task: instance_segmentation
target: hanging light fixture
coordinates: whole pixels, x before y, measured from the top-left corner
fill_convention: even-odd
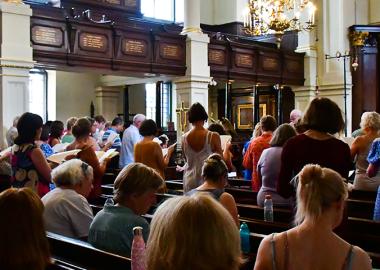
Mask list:
[[[243,29],[246,34],[257,36],[273,33],[276,37],[276,42],[279,47],[285,31],[303,31],[301,30],[310,31],[315,27],[315,14],[316,8],[312,2],[308,0],[249,0],[247,8],[243,11],[244,23],[244,27]],[[308,20],[303,24],[301,23],[300,18],[301,14],[306,11],[308,9]]]

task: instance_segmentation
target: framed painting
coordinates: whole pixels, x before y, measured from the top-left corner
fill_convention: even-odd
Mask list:
[[[264,102],[263,104],[259,104],[259,114],[260,118],[263,116],[267,115],[267,106]]]
[[[237,106],[237,128],[240,129],[252,129],[253,127],[253,120],[254,120],[253,116],[254,112],[253,108],[253,104],[242,104]]]

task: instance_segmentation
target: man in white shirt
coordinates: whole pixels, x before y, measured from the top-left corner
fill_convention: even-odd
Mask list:
[[[123,135],[119,163],[120,168],[123,168],[129,164],[134,162],[134,145],[142,139],[142,137],[139,132],[139,129],[142,123],[145,119],[145,115],[141,114],[138,114],[134,116],[133,120],[133,124],[128,127],[125,131]]]

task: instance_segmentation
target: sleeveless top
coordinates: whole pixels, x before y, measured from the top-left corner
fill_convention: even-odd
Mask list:
[[[25,144],[20,146],[16,145],[12,146],[11,155],[12,177],[12,187],[18,188],[27,187],[33,190],[41,196],[45,195],[49,190],[49,183],[46,181],[42,181],[44,180],[35,167],[32,161],[31,156],[32,151],[38,147],[34,144]]]
[[[342,267],[342,270],[351,270],[352,268],[352,263],[354,255],[353,249],[354,245],[351,245],[349,251],[347,255],[344,263]],[[284,268],[282,269],[286,270],[290,269],[289,266],[289,248],[287,232],[285,230],[285,241],[284,260],[285,258],[284,264]],[[274,235],[275,237],[275,233],[272,233],[271,238],[272,261],[272,268],[273,270],[277,270],[276,253]]]
[[[215,199],[219,201],[220,197],[224,192],[224,189],[208,189],[204,190],[192,189],[192,190],[186,193],[185,195],[187,196],[191,196],[198,193],[203,193],[201,192],[207,193],[213,197]]]
[[[185,168],[183,178],[183,182],[184,192],[187,192],[201,185],[203,181],[201,174],[201,170],[204,162],[210,154],[212,154],[211,144],[211,140],[212,132],[208,131],[206,137],[204,145],[201,150],[197,152],[193,150],[187,141],[187,137],[188,133],[183,135],[182,144],[182,148],[187,161],[187,164]]]

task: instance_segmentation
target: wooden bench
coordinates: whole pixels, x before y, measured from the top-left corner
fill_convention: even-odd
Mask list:
[[[86,242],[66,237],[56,234],[48,232],[47,236],[53,258],[70,265],[77,267],[76,269],[80,269],[101,270],[105,269],[120,270],[131,270],[131,264],[130,259],[114,254],[97,249]]]

